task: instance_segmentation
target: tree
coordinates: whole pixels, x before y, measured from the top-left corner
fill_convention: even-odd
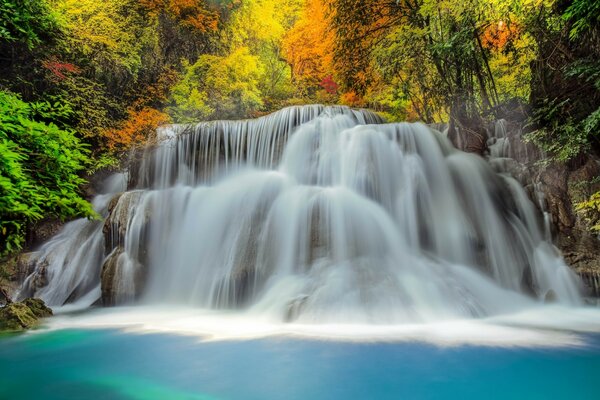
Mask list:
[[[294,94],[291,70],[282,53],[282,43],[285,33],[291,28],[302,6],[303,0],[244,0],[232,14],[225,30],[225,48],[227,53],[233,53],[240,48],[247,48],[251,55],[257,57],[261,74],[258,85],[262,96],[262,101],[265,111],[280,107]]]
[[[532,52],[527,53],[527,40],[518,43],[522,36],[518,26],[512,22],[511,6],[513,2],[501,0],[487,2],[476,0],[466,2],[457,0],[377,0],[366,2],[355,0],[327,0],[328,10],[336,38],[334,64],[341,83],[345,90],[365,99],[368,104],[378,103],[395,112],[430,122],[449,119],[451,135],[456,133],[455,126],[481,127],[481,116],[495,116],[502,98],[507,99],[516,93],[522,98],[526,97],[527,91],[513,91],[516,86],[521,87],[529,75],[528,66]],[[477,134],[478,151],[482,151],[483,139],[481,132]],[[499,80],[504,93],[499,92]],[[520,56],[514,56],[518,47]]]
[[[319,88],[322,80],[328,76],[333,76],[335,72],[333,54],[335,38],[333,31],[328,28],[330,22],[326,14],[326,7],[322,0],[308,0],[298,19],[291,30],[286,35],[283,42],[283,55],[292,68],[292,80],[303,95],[314,95]]]
[[[594,148],[598,151],[600,143],[596,134],[600,128],[600,56],[600,47],[598,40],[600,30],[597,23],[600,19],[600,7],[597,2],[590,0],[577,0],[570,3],[543,3],[531,12],[526,27],[536,42],[536,57],[533,63],[532,87],[530,102],[533,109],[532,125],[533,129],[528,138],[545,150],[550,158],[562,162],[582,162],[585,158],[584,154]]]
[[[107,141],[107,145],[110,150],[127,150],[134,146],[143,146],[149,141],[155,139],[156,128],[171,121],[168,115],[160,111],[150,107],[144,107],[138,110],[131,108],[128,112],[128,118],[117,128],[104,130],[103,135]]]
[[[187,66],[182,78],[171,90],[170,105],[166,110],[175,122],[198,122],[202,120],[214,119],[242,118],[251,116],[262,104],[259,82],[262,73],[258,57],[251,55],[247,48],[243,47],[226,56],[202,55],[194,65]]]

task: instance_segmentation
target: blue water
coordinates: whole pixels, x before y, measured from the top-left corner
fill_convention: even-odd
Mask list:
[[[0,338],[0,399],[299,399],[583,399],[600,399],[600,336],[588,336],[586,347],[550,348],[503,348],[468,346],[444,348],[418,343],[356,343],[303,340],[284,338],[240,341],[202,342],[195,338],[156,334],[129,334],[111,330],[64,330]]]

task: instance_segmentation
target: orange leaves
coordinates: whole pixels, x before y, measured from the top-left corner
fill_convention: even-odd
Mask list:
[[[345,93],[340,96],[340,103],[346,105],[353,107],[365,107],[366,105],[364,99],[355,92],[354,91],[350,91],[350,92]]]
[[[508,25],[502,21],[497,22],[499,23],[489,25],[482,34],[482,43],[485,48],[493,50],[501,50],[508,43],[516,39],[520,33],[518,27],[514,24]]]
[[[180,21],[181,24],[192,28],[202,33],[209,33],[217,31],[218,28],[219,16],[217,12],[210,9],[204,0],[140,0],[141,5],[151,13],[158,14],[165,13]]]
[[[129,118],[124,121],[119,129],[109,129],[104,131],[103,135],[110,150],[126,150],[132,147],[144,144],[155,137],[155,132],[157,127],[171,121],[168,115],[160,111],[150,107],[144,107],[137,111],[133,109],[128,110]]]
[[[330,22],[326,14],[326,7],[323,0],[308,0],[304,10],[292,29],[286,36],[283,43],[283,52],[286,60],[291,66],[295,83],[306,89],[311,89],[319,88],[321,82],[333,72],[334,34],[329,28]]]

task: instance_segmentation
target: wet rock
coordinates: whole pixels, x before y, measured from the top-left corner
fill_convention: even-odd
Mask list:
[[[217,306],[225,308],[237,308],[243,306],[249,302],[260,289],[263,282],[262,275],[257,269],[258,256],[257,251],[264,227],[264,223],[266,218],[267,206],[265,205],[257,210],[252,216],[239,227],[241,233],[239,236],[246,239],[237,241],[232,271],[219,283],[216,295],[215,302]]]
[[[581,279],[585,287],[586,295],[593,297],[600,297],[600,253],[582,249],[580,246],[579,251],[573,251],[564,253],[563,256],[567,264],[571,266]]]
[[[288,304],[285,319],[286,322],[292,322],[297,319],[300,315],[303,308],[309,297],[308,295],[301,295],[294,299]]]
[[[109,214],[105,221],[103,228],[103,233],[105,237],[105,247],[108,254],[116,247],[123,245],[130,219],[136,211],[136,206],[140,199],[143,192],[139,191],[120,193],[112,198],[107,209]],[[145,215],[147,221],[150,215]]]
[[[485,128],[479,124],[471,126],[465,125],[459,126],[455,126],[451,124],[448,130],[448,137],[455,147],[463,151],[483,155],[487,149]]]
[[[20,282],[24,281],[26,277],[30,275],[35,271],[38,260],[38,252],[27,252],[20,254],[17,258],[16,263],[15,278]]]
[[[39,245],[49,240],[57,234],[58,234],[62,227],[64,226],[65,222],[58,219],[47,218],[37,222],[29,228],[27,234],[26,243],[28,248],[34,248]]]
[[[589,154],[579,156],[571,162],[564,164],[555,162],[548,165],[540,162],[546,160],[545,156],[534,144],[523,141],[523,117],[515,120],[510,119],[492,123],[487,127],[489,143],[493,144],[500,138],[508,141],[508,153],[502,156],[511,158],[497,158],[489,160],[496,171],[508,173],[517,179],[525,188],[533,203],[551,216],[551,228],[555,244],[563,253],[565,260],[581,278],[586,287],[589,296],[600,296],[600,238],[590,231],[590,221],[575,211],[576,204],[587,199],[591,195],[600,190],[600,160],[597,156]],[[469,151],[459,131],[459,135],[453,141],[456,147]],[[477,125],[470,130],[479,130]],[[538,196],[543,192],[543,198]]]
[[[545,294],[544,298],[544,302],[547,303],[553,303],[557,301],[557,296],[555,291],[551,290],[550,290]]]
[[[118,282],[119,276],[119,259],[124,252],[122,246],[114,249],[108,257],[104,261],[101,272],[101,292],[102,304],[105,306],[113,306],[118,305],[119,299],[123,297],[123,293],[119,292]]]
[[[331,245],[329,241],[329,231],[326,219],[321,217],[322,211],[318,204],[315,204],[310,213],[309,250],[307,264],[311,265],[320,258],[326,257],[330,251]]]
[[[36,293],[38,289],[42,288],[48,285],[47,269],[49,265],[50,261],[47,259],[40,261],[32,257],[31,261],[33,265],[25,267],[26,269],[33,268],[31,275],[25,275],[25,277],[29,276],[29,279],[26,280],[21,288],[21,296],[32,296]]]
[[[10,332],[21,331],[33,328],[40,324],[40,318],[45,318],[52,315],[52,310],[46,306],[42,300],[29,298],[17,303],[11,303],[0,309],[0,331],[5,331]]]
[[[116,247],[105,260],[102,266],[101,275],[101,301],[104,306],[115,306],[129,303],[137,299],[141,294],[145,285],[146,277],[146,271],[144,267],[136,261],[131,259],[122,247]]]

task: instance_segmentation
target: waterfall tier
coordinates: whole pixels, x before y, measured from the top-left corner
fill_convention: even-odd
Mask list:
[[[37,269],[26,279],[20,294],[35,295],[55,306],[75,302],[91,304],[101,298],[106,306],[133,302],[182,304],[214,309],[248,309],[281,320],[313,323],[334,322],[399,323],[494,315],[550,300],[571,304],[580,303],[580,283],[543,234],[540,215],[519,183],[509,175],[496,172],[483,158],[455,150],[442,134],[421,124],[386,124],[373,113],[341,107],[307,106],[289,108],[259,119],[170,126],[159,130],[160,143],[147,149],[140,161],[132,165],[127,191],[115,184],[95,201],[96,209],[105,216],[105,223],[81,220],[68,223],[61,233],[37,251]]]

